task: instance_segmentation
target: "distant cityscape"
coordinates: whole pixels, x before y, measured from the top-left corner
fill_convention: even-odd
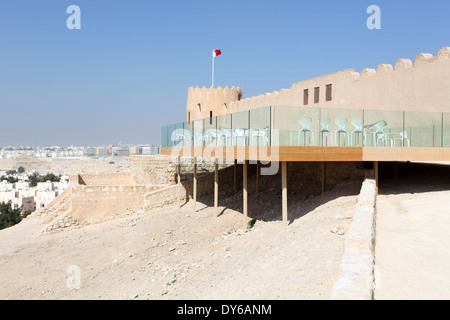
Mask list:
[[[39,208],[44,208],[63,192],[68,189],[69,181],[68,175],[64,175],[57,177],[52,174],[53,181],[45,181],[32,183],[33,178],[39,177],[36,172],[27,172],[19,173],[16,171],[8,171],[0,170],[0,203],[11,203],[11,209],[17,209],[22,208],[22,214],[28,211],[32,212]],[[43,180],[47,180],[47,176],[43,176]]]
[[[22,209],[22,215],[26,212],[32,212],[40,208],[44,208],[49,204],[68,188],[69,182],[69,178],[67,174],[56,176],[52,174],[41,176],[36,171],[20,172],[16,170],[7,170],[0,168],[0,203],[10,203],[12,209]],[[119,157],[134,155],[154,155],[159,154],[160,150],[159,146],[147,145],[119,145],[100,146],[94,147],[79,147],[75,146],[63,147],[58,146],[36,147],[25,146],[15,147],[12,146],[0,147],[0,159],[9,159],[17,155],[27,155],[39,158],[65,158],[88,157],[96,158]]]
[[[38,147],[22,146],[18,147],[8,146],[0,147],[0,159],[8,159],[17,154],[23,154],[33,156],[37,158],[51,158],[74,157],[110,157],[119,156],[142,155],[155,155],[160,153],[160,149],[159,146],[149,145],[127,145],[117,144],[119,145],[97,146],[90,146],[86,147],[82,146],[74,146],[64,147],[56,146]]]

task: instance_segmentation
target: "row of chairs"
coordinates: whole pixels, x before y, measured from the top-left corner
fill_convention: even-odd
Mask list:
[[[192,133],[182,129],[177,129],[172,132],[171,140],[174,144],[178,144],[183,141],[193,141],[194,145],[212,145],[216,144],[220,146],[248,146],[249,144],[254,145],[262,145],[269,146],[270,127],[268,126],[262,129],[255,129],[241,128],[229,129],[222,126],[217,129],[209,129],[204,132],[200,132],[196,131]]]
[[[315,145],[314,138],[314,133],[319,133],[320,135],[321,145],[329,145],[328,140],[328,136],[331,136],[331,143],[336,146],[341,146],[342,135],[344,137],[343,141],[343,145],[353,146],[353,140],[355,136],[355,145],[367,146],[367,136],[372,136],[373,146],[389,146],[393,147],[397,145],[397,141],[400,141],[400,146],[404,146],[405,140],[409,148],[410,144],[406,130],[399,133],[388,133],[384,132],[384,128],[387,126],[387,122],[383,120],[380,120],[372,124],[364,125],[363,119],[354,119],[349,122],[353,125],[353,129],[347,130],[348,119],[342,118],[337,119],[333,122],[337,125],[337,130],[330,130],[331,119],[327,117],[319,119],[320,130],[314,130],[310,129],[313,119],[310,117],[303,117],[298,119],[298,121],[302,127],[301,129],[295,129],[290,131],[290,145],[293,145],[293,137],[296,132],[298,136],[298,143],[299,145],[302,132],[303,134],[303,141],[305,146],[308,133],[308,145]]]
[[[369,125],[364,125],[363,119],[354,119],[349,122],[354,126],[351,130],[345,129],[348,123],[348,119],[342,118],[337,119],[333,122],[338,126],[336,130],[329,129],[331,122],[331,118],[319,118],[320,130],[314,130],[310,128],[313,119],[310,116],[297,119],[302,128],[298,129],[290,130],[290,145],[294,146],[294,135],[297,134],[297,144],[300,145],[301,141],[301,136],[303,133],[303,145],[315,145],[314,136],[317,132],[320,136],[321,145],[328,145],[341,146],[341,140],[344,146],[348,145],[353,146],[353,140],[355,140],[355,146],[366,146],[368,136],[372,137],[373,146],[389,146],[393,147],[399,145],[403,148],[405,141],[410,148],[410,142],[406,131],[398,133],[387,133],[383,131],[387,125],[387,121],[381,120]],[[192,133],[182,129],[178,129],[173,131],[171,139],[176,144],[182,141],[193,141],[193,145],[211,145],[228,146],[269,145],[270,133],[270,127],[268,126],[262,129],[244,128],[238,128],[230,129],[222,126],[217,129],[210,129],[205,132],[196,132]]]

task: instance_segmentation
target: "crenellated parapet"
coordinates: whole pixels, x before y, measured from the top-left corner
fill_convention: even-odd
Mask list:
[[[213,116],[226,113],[226,109],[228,108],[230,103],[241,100],[242,96],[242,90],[238,87],[229,87],[227,86],[224,88],[220,86],[216,88],[212,87],[209,88],[205,87],[191,87],[188,89],[187,110],[187,121],[191,121],[209,117],[212,111]]]
[[[394,66],[390,64],[381,64],[374,68],[365,68],[358,72],[353,69],[347,69],[318,77],[293,83],[289,89],[283,89],[242,99],[242,89],[233,87],[203,88],[189,88],[187,112],[191,112],[191,120],[209,117],[211,110],[213,116],[231,113],[269,106],[313,107],[330,108],[393,110],[398,110],[450,112],[450,57],[450,47],[442,47],[435,56],[428,53],[419,53],[413,61],[409,59],[398,59]]]

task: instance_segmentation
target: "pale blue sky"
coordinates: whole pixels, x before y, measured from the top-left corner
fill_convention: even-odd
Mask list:
[[[348,68],[359,70],[383,63],[394,63],[399,58],[413,58],[420,52],[436,54],[441,47],[450,45],[450,2],[445,0],[412,1],[408,0],[345,0],[341,1],[245,0],[236,1],[192,0],[169,1],[129,0],[0,0],[0,145],[85,145],[112,144],[119,142],[160,144],[161,126],[184,121],[188,86],[211,86],[211,49],[222,49],[222,55],[216,59],[216,86],[240,86],[245,97],[290,87],[294,82]],[[382,15],[381,30],[367,30],[367,7],[372,4],[379,5]],[[67,7],[73,4],[81,8],[81,30],[70,30],[66,28]]]

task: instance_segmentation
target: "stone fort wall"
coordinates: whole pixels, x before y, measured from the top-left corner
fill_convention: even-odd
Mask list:
[[[436,56],[426,53],[418,54],[413,61],[409,59],[399,59],[394,66],[390,64],[380,64],[376,69],[366,68],[359,72],[354,69],[349,69],[294,83],[290,88],[243,99],[241,88],[197,88],[189,87],[187,103],[187,122],[210,117],[210,111],[213,117],[262,107],[273,106],[336,108],[375,110],[392,110],[442,112],[450,112],[450,51],[450,47],[441,48]]]

